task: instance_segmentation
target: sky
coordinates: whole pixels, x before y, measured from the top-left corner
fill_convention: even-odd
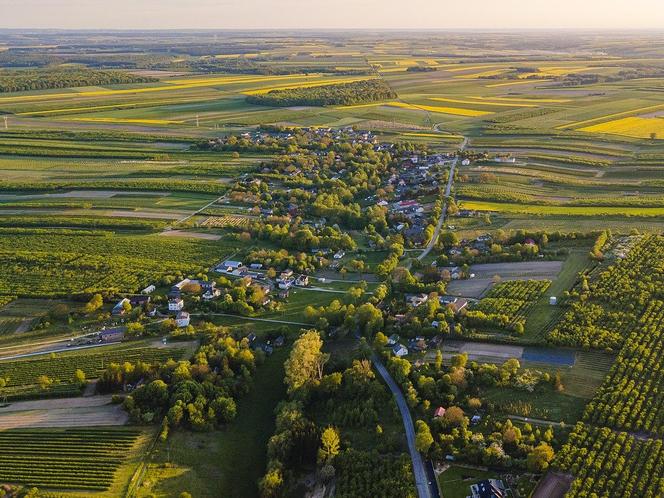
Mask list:
[[[0,0],[0,28],[123,29],[176,29],[181,28],[218,29],[293,28],[326,29],[350,28],[391,29],[511,29],[536,28],[609,29],[664,29],[664,0]]]

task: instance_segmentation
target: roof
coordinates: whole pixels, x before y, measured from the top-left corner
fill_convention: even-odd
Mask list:
[[[243,265],[243,263],[239,261],[230,260],[226,260],[225,262],[224,260],[223,266],[229,267],[233,267],[237,268]]]

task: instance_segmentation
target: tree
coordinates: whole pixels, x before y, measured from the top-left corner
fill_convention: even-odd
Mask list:
[[[320,463],[330,463],[340,451],[340,437],[337,429],[332,427],[327,427],[323,432],[321,436],[321,445],[318,451],[318,459]]]
[[[85,306],[85,313],[91,313],[97,310],[103,306],[103,299],[101,294],[95,294]]]
[[[283,485],[283,476],[281,470],[277,468],[268,471],[259,482],[259,485],[261,498],[274,498],[278,496],[281,488]]]
[[[37,377],[37,384],[39,385],[41,389],[45,390],[49,388],[53,384],[53,380],[47,376],[45,375],[41,375]]]
[[[138,337],[142,336],[145,330],[144,326],[139,322],[132,322],[127,325],[126,333],[128,337]]]
[[[431,446],[433,444],[434,440],[429,427],[423,420],[417,420],[415,426],[416,424],[416,437],[415,441],[416,449],[421,453],[426,454]]]
[[[325,354],[321,350],[323,343],[319,333],[315,330],[309,330],[301,335],[295,342],[289,357],[284,364],[285,370],[285,382],[288,387],[288,391],[291,392],[314,380],[320,380],[323,375],[323,368],[325,364],[329,359],[329,354]]]
[[[561,392],[564,391],[564,386],[562,381],[562,377],[560,371],[557,371],[554,378],[554,387],[557,392]]]
[[[376,333],[374,340],[374,347],[378,348],[382,348],[386,346],[387,346],[388,340],[387,336],[382,332],[381,333],[380,331]]]
[[[553,460],[555,454],[553,448],[545,442],[542,442],[527,455],[527,463],[528,469],[534,472],[541,472],[545,470],[549,467],[549,463]]]
[[[655,141],[657,138],[657,134],[656,132],[652,132],[651,131],[650,136],[651,141]]]
[[[463,411],[460,407],[454,406],[450,406],[446,411],[442,419],[450,425],[459,426],[466,425],[467,420]]]
[[[83,386],[86,382],[86,375],[81,369],[77,369],[74,374],[73,378],[73,382],[78,385]]]

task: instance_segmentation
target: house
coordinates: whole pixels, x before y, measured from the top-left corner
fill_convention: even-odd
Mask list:
[[[99,332],[99,342],[107,343],[110,342],[117,342],[121,341],[124,337],[125,327],[117,327],[108,329]]]
[[[287,289],[283,289],[279,291],[278,295],[279,299],[287,299],[289,296],[289,290]]]
[[[112,315],[122,315],[126,312],[125,307],[125,302],[128,306],[130,303],[129,299],[125,298],[123,298],[113,307],[112,311]]]
[[[190,316],[188,312],[184,311],[180,311],[176,316],[176,319],[175,319],[177,327],[187,327],[190,323]]]
[[[440,406],[435,410],[434,414],[434,418],[438,418],[443,417],[446,411],[446,410],[444,407]]]
[[[279,289],[286,290],[290,289],[293,285],[296,279],[292,278],[288,278],[290,279],[281,280],[278,285]]]
[[[536,245],[536,242],[531,238],[526,238],[524,242],[524,245],[532,246]]]
[[[338,260],[344,257],[346,253],[342,250],[340,250],[336,252],[333,257],[334,259]]]
[[[214,299],[220,296],[222,292],[218,289],[214,288],[215,289],[210,289],[205,292],[202,296],[203,301],[209,301]]]
[[[184,301],[180,298],[173,298],[175,299],[170,299],[168,303],[168,310],[171,311],[181,311],[184,307]]]
[[[155,285],[149,285],[140,292],[143,294],[149,294],[155,291],[156,289]]]
[[[501,480],[491,479],[486,479],[470,486],[471,494],[471,498],[504,498],[507,496],[505,488]]]
[[[142,307],[148,304],[149,304],[150,300],[151,300],[150,296],[144,295],[140,295],[136,296],[131,296],[129,299],[130,304],[135,307]]]
[[[278,337],[274,340],[274,346],[279,348],[284,346],[285,342],[285,338],[283,335]]]
[[[306,275],[299,275],[295,281],[295,286],[305,287],[309,285],[309,277]]]
[[[392,346],[396,345],[399,341],[400,340],[400,336],[397,334],[392,334],[388,339],[387,344],[388,346]]]
[[[468,303],[467,299],[461,298],[451,305],[455,313],[459,313],[462,310],[467,307]]]
[[[457,302],[458,298],[454,296],[449,296],[445,295],[447,296],[441,296],[439,297],[439,301],[441,305],[445,305],[453,304]]]
[[[257,337],[255,333],[252,332],[247,335],[247,339],[250,344],[252,344],[256,341]]]
[[[417,307],[426,302],[427,302],[429,296],[424,293],[420,293],[422,294],[408,294],[406,295],[406,299],[407,303],[414,307]]]
[[[468,159],[464,159],[462,162],[462,166],[466,166],[470,165],[470,160]]]
[[[393,347],[392,351],[394,355],[398,357],[402,357],[408,355],[408,350],[405,345],[401,344],[398,344]]]
[[[280,280],[282,281],[287,280],[292,278],[293,274],[293,270],[289,269],[282,271],[277,280],[279,281]]]
[[[551,296],[549,299],[549,304],[553,306],[557,305],[557,297],[555,296]]]
[[[263,268],[263,264],[257,263],[252,263],[251,265],[250,263],[250,268],[255,270],[259,270]]]
[[[477,414],[471,418],[471,425],[476,425],[480,423],[481,421],[481,416]]]

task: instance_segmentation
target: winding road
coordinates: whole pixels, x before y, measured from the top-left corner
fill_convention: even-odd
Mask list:
[[[452,186],[453,185],[455,169],[459,159],[458,153],[453,160],[451,166],[448,180],[445,192],[445,197],[440,216],[433,235],[421,254],[417,258],[418,260],[422,260],[430,253],[438,239],[441,230],[447,214],[447,210],[448,206],[447,199],[450,195]],[[468,142],[468,138],[464,138],[459,150],[460,151],[464,150]]]
[[[413,421],[408,406],[401,390],[392,377],[377,355],[373,353],[372,361],[376,369],[387,384],[394,397],[403,420],[409,451],[411,457],[415,482],[417,493],[419,498],[433,498],[437,496],[437,493],[432,493],[426,467],[421,455],[417,450],[415,444],[415,431]],[[436,486],[435,482],[432,482],[431,486]]]

